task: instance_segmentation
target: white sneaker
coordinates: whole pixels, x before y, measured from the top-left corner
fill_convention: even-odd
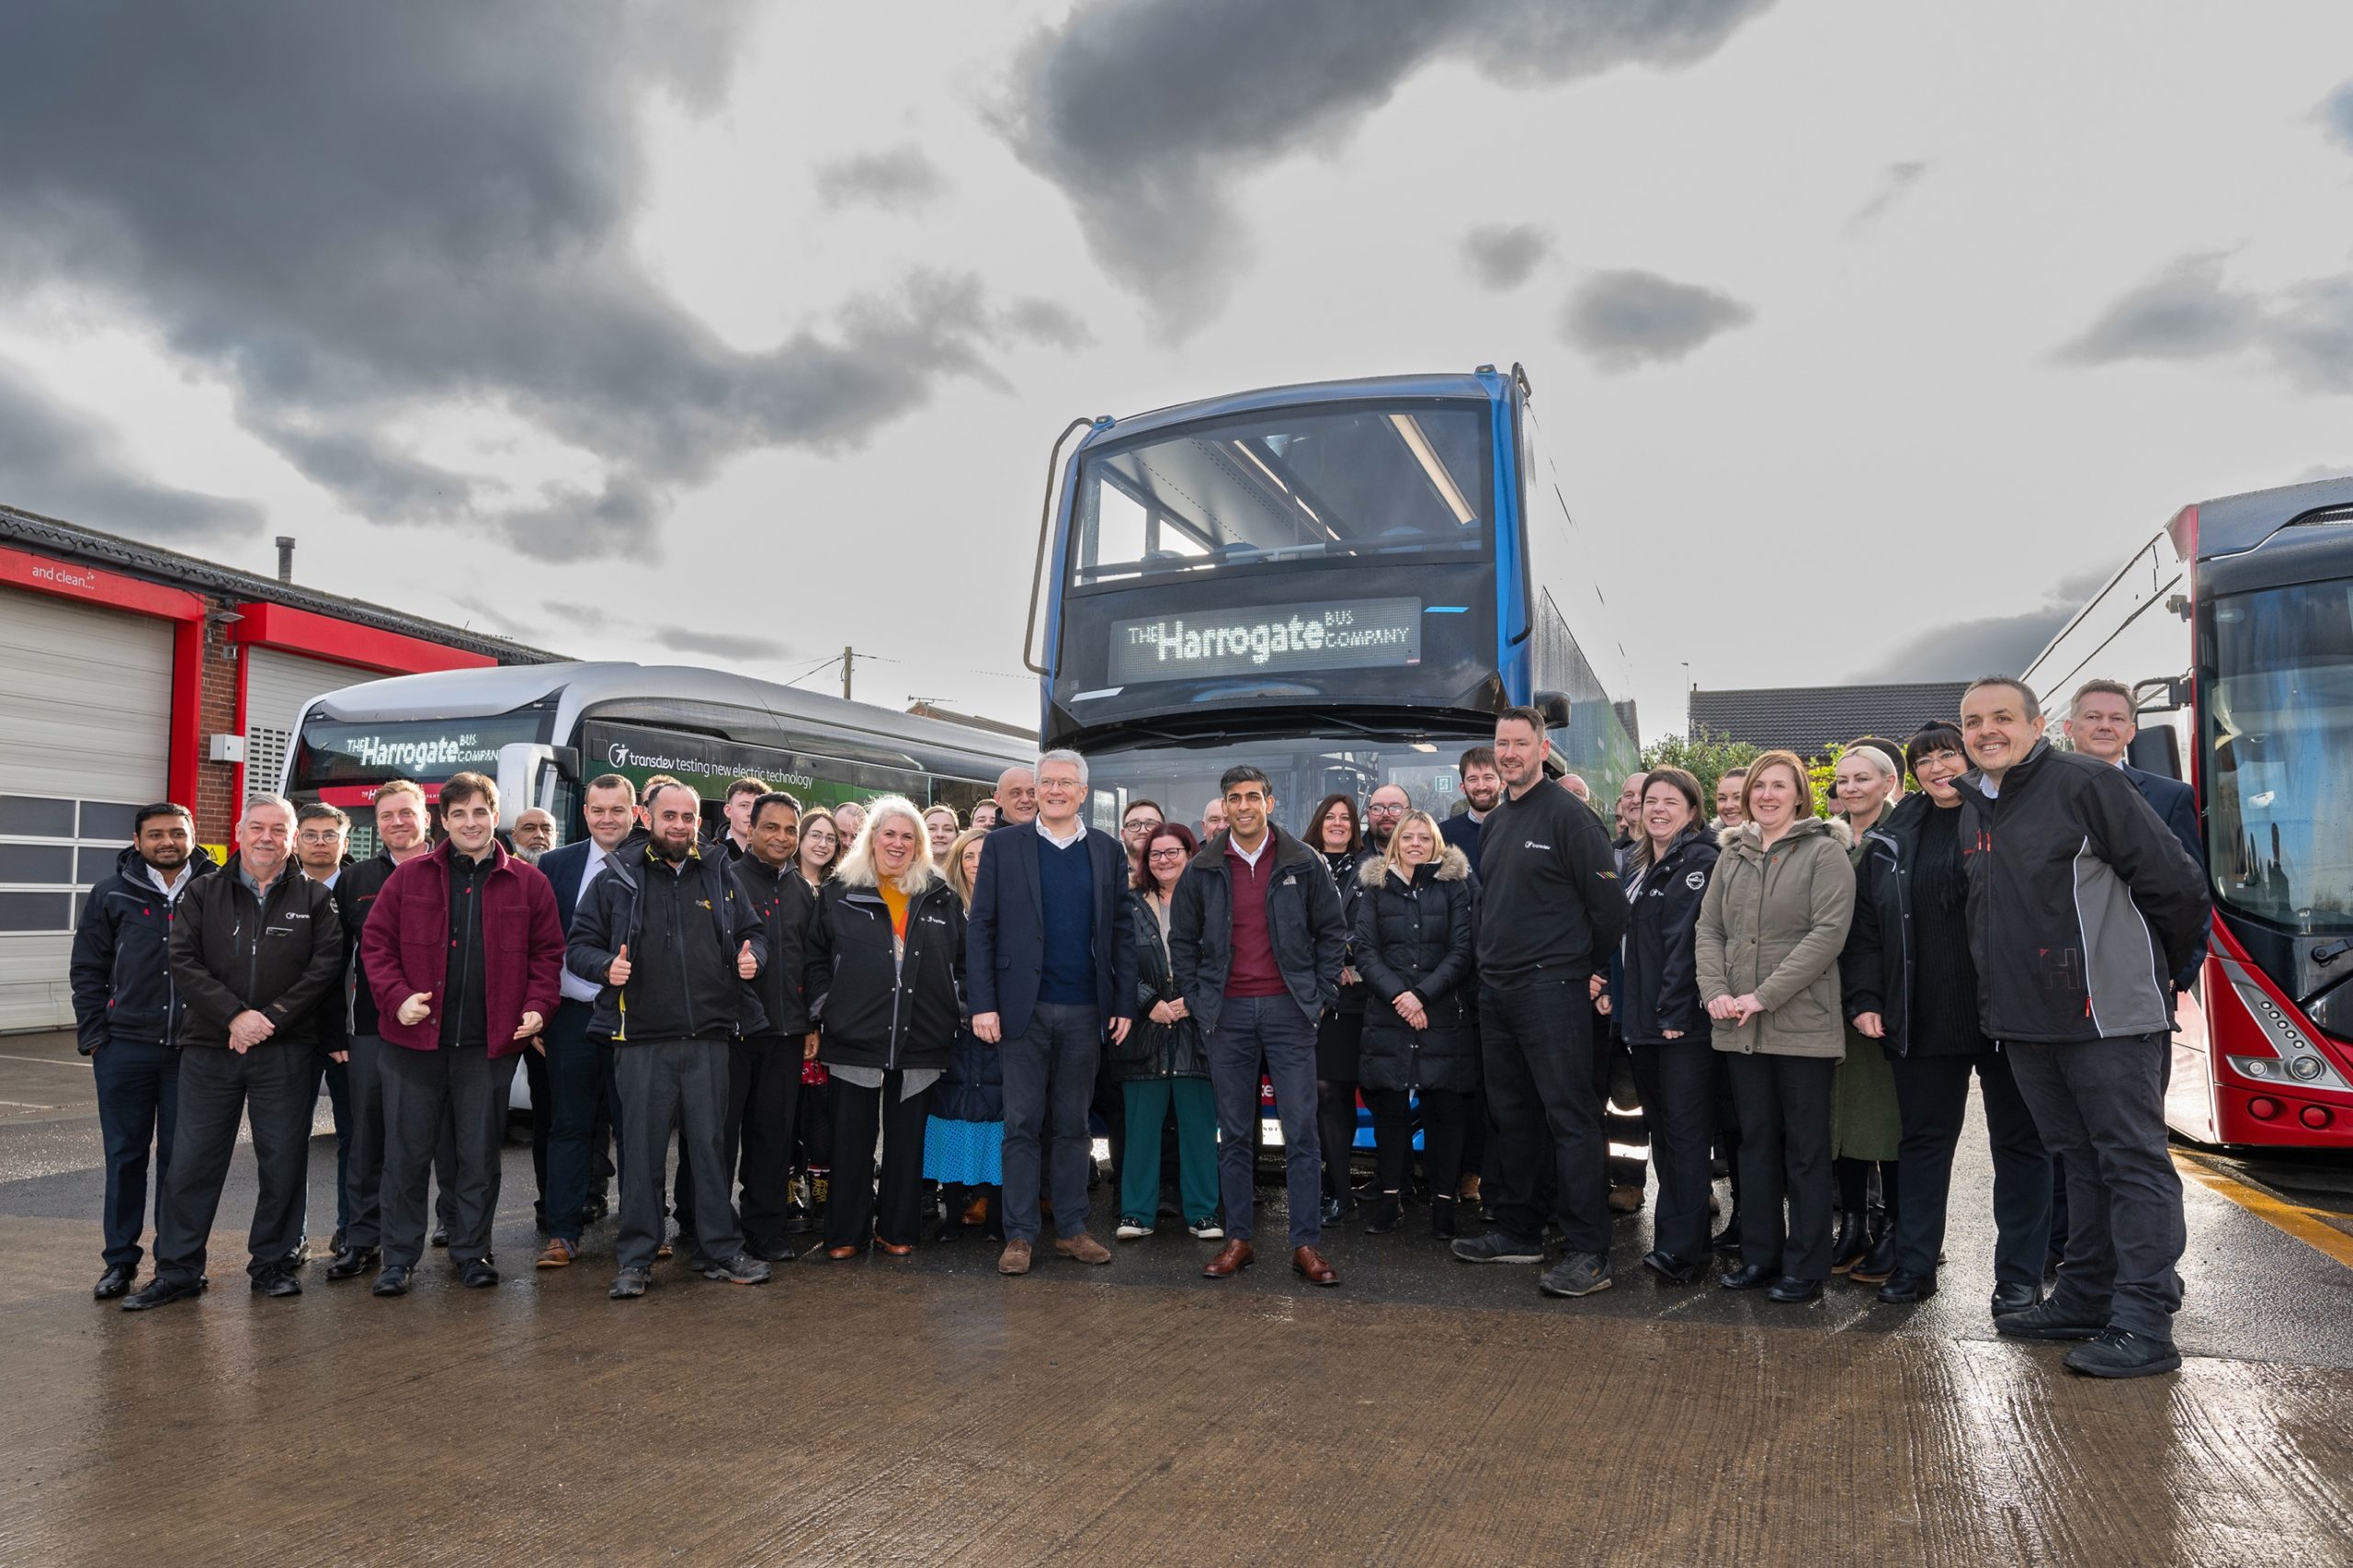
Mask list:
[[[1122,1220],[1116,1228],[1115,1238],[1121,1241],[1130,1241],[1142,1238],[1152,1233],[1152,1226],[1131,1220]]]
[[[1197,1239],[1209,1240],[1223,1240],[1225,1233],[1222,1226],[1213,1220],[1198,1225],[1188,1225],[1189,1233]]]

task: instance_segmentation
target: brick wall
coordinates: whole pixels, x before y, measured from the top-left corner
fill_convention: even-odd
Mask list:
[[[234,645],[227,642],[217,629],[207,629],[203,659],[199,747],[200,760],[209,751],[212,734],[240,734],[236,722],[236,695],[241,674]],[[195,812],[199,842],[221,846],[232,843],[233,824],[241,805],[234,797],[236,768],[233,764],[199,760],[197,799],[189,804]]]

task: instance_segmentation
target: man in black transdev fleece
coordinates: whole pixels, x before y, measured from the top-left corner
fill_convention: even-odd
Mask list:
[[[722,850],[699,842],[699,799],[693,788],[673,781],[651,788],[642,802],[651,835],[611,858],[576,909],[564,962],[574,974],[603,983],[589,1031],[613,1040],[623,1156],[615,1301],[642,1296],[666,1225],[662,1204],[669,1131],[675,1119],[680,1131],[682,1174],[695,1185],[695,1233],[678,1240],[705,1278],[748,1285],[767,1282],[770,1266],[745,1250],[722,1161],[732,1044],[767,1027],[753,984],[767,953],[767,935]]]
[[[206,1289],[206,1247],[243,1118],[250,1119],[259,1185],[248,1242],[253,1291],[274,1298],[300,1295],[301,1287],[287,1261],[301,1239],[321,1005],[341,982],[344,960],[341,929],[331,893],[294,867],[290,856],[296,810],[281,797],[261,795],[249,804],[237,827],[238,851],[222,873],[194,881],[172,922],[169,958],[172,983],[187,1005],[175,1142],[159,1207],[155,1278],[123,1301],[124,1310],[142,1310],[197,1296]]]
[[[1628,925],[1627,905],[1608,833],[1592,809],[1545,778],[1548,729],[1536,709],[1515,706],[1497,716],[1494,751],[1507,794],[1482,824],[1478,952],[1481,1040],[1489,1108],[1501,1146],[1495,1158],[1494,1232],[1453,1243],[1454,1256],[1469,1262],[1541,1263],[1540,1168],[1549,1161],[1565,1254],[1539,1281],[1546,1294],[1579,1297],[1608,1287],[1609,1212],[1602,1103],[1595,1080],[1589,979],[1615,949]]]
[[[146,1213],[152,1144],[160,1221],[161,1180],[171,1161],[176,1129],[180,1042],[186,1006],[169,977],[168,937],[178,903],[196,879],[217,869],[208,852],[194,844],[192,815],[177,803],[161,802],[140,808],[133,820],[134,843],[119,856],[117,870],[90,889],[73,944],[70,974],[79,1051],[92,1059],[106,1163],[103,1272],[92,1294],[101,1301],[127,1295],[135,1280]]]
[[[740,1221],[746,1251],[764,1262],[790,1262],[795,1253],[785,1227],[790,1218],[790,1169],[804,1048],[814,1036],[804,993],[804,960],[809,926],[816,911],[816,895],[795,868],[800,804],[789,792],[763,791],[750,803],[744,852],[733,863],[733,875],[767,936],[767,958],[757,980],[765,1028],[736,1041],[730,1050],[728,1111],[722,1141],[722,1166],[729,1182],[740,1178]]]
[[[2144,1377],[2180,1366],[2169,1326],[2182,1298],[2176,1265],[2186,1246],[2182,1188],[2168,1151],[2163,1093],[2173,1025],[2174,983],[2205,934],[2211,907],[2204,872],[2121,770],[2092,756],[2052,750],[2041,737],[2043,719],[2034,694],[2019,681],[1999,676],[1978,679],[1962,695],[1961,732],[1976,771],[1960,780],[1970,944],[1978,974],[1983,1032],[2010,1057],[2014,1076],[2049,1150],[2065,1161],[2069,1215],[2064,1261],[2052,1297],[2039,1306],[1996,1318],[1996,1333],[2014,1337],[2086,1341],[2064,1358],[2070,1369],[2104,1378]]]

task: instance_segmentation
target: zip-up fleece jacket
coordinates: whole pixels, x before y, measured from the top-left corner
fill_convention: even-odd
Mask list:
[[[1978,972],[1983,1032],[1995,1042],[2065,1043],[2170,1032],[2173,1021],[2171,976],[2187,966],[2207,929],[2211,903],[2203,872],[2121,770],[2080,754],[2057,752],[2038,741],[2023,760],[2005,773],[1995,798],[1988,798],[1981,772],[1959,780],[1971,949]]]
[[[630,993],[646,985],[645,966],[652,955],[645,938],[643,881],[652,875],[672,875],[666,868],[655,869],[650,840],[642,839],[613,853],[578,903],[563,960],[574,974],[600,987],[587,1032],[610,1037],[617,1046],[650,1037],[630,1035]],[[762,921],[740,891],[725,857],[697,845],[679,870],[682,906],[708,915],[708,936],[724,958],[723,978],[680,998],[702,1033],[720,1032],[741,1037],[762,1032],[767,1028],[755,982],[741,981],[735,969],[742,944],[749,941],[756,960],[767,962],[767,936]],[[631,948],[631,981],[619,988],[606,982],[607,971],[622,946]],[[706,939],[702,922],[692,922],[678,934],[682,942]],[[676,989],[677,976],[655,976],[652,983]]]
[[[816,911],[816,894],[791,866],[773,870],[755,856],[746,854],[733,861],[733,871],[740,889],[767,934],[767,955],[757,983],[767,1035],[788,1037],[796,1044],[813,1028],[805,999],[806,953],[809,928]]]
[[[1312,1025],[1336,1004],[1348,937],[1337,888],[1322,856],[1281,828],[1272,827],[1265,853],[1275,858],[1265,897],[1270,942],[1277,968],[1290,995]],[[1187,867],[1172,895],[1169,947],[1174,982],[1206,1039],[1216,1030],[1233,960],[1232,885],[1226,860],[1230,832],[1213,835]]]
[[[448,840],[395,869],[378,895],[359,944],[369,984],[373,992],[383,1040],[419,1051],[439,1049],[446,1010],[462,1002],[450,992],[451,958],[449,863],[454,848]],[[512,1038],[526,1011],[551,1019],[558,1003],[565,939],[557,917],[554,892],[544,875],[493,840],[493,864],[483,879],[480,913],[487,1055],[492,1060],[520,1053],[529,1043]],[[419,1025],[403,1025],[396,1015],[403,1000],[420,992],[429,994],[429,1014]]]
[[[227,1049],[230,1023],[244,1010],[261,1011],[276,1028],[265,1044],[315,1048],[319,1042],[321,1006],[343,982],[344,952],[340,924],[330,892],[303,875],[290,859],[258,902],[239,875],[234,855],[220,873],[197,880],[183,895],[170,931],[171,980],[187,1009],[180,1038],[182,1045]]]
[[[1616,857],[1607,832],[1594,811],[1552,779],[1544,779],[1519,797],[1501,802],[1482,824],[1477,966],[1481,984],[1501,991],[1549,983],[1586,980],[1619,946],[1629,918]]]
[[[824,1064],[896,1070],[947,1069],[961,1020],[960,999],[965,943],[965,915],[961,902],[945,880],[935,873],[924,890],[909,896],[904,948],[893,931],[891,914],[868,866],[858,881],[837,876],[821,891],[807,945],[804,989],[821,1031],[818,1060]]]
[[[1846,1033],[1841,1012],[1838,960],[1852,918],[1855,878],[1848,854],[1851,834],[1843,820],[1799,818],[1768,850],[1756,823],[1721,833],[1718,864],[1705,892],[1695,933],[1695,966],[1701,1000],[1754,994],[1767,1009],[1743,1026],[1713,1023],[1711,1041],[1718,1051],[1844,1059]]]
[[[353,978],[348,1003],[348,1029],[354,1035],[381,1035],[379,1014],[359,949],[360,938],[375,903],[396,867],[388,851],[347,867],[337,878],[333,894],[344,932],[346,961]]]
[[[69,970],[79,1052],[86,1056],[113,1038],[173,1047],[178,1045],[185,1008],[169,971],[168,950],[175,905],[149,878],[145,863],[135,847],[127,847],[118,858],[118,871],[96,883],[87,896],[73,943]],[[205,848],[192,848],[179,898],[184,901],[198,877],[212,875],[218,868]]]
[[[1706,891],[1716,870],[1720,851],[1711,834],[1698,827],[1688,829],[1643,876],[1639,892],[1630,902],[1630,925],[1624,947],[1622,982],[1614,987],[1613,1006],[1624,1040],[1631,1045],[1667,1045],[1665,1030],[1677,1031],[1680,1041],[1708,1041],[1713,1025],[1699,993],[1696,962],[1697,926]]]

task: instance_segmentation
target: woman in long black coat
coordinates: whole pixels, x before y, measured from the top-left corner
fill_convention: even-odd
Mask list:
[[[1476,881],[1462,852],[1444,843],[1434,818],[1417,811],[1402,819],[1384,856],[1366,855],[1358,874],[1352,951],[1368,992],[1359,1062],[1360,1083],[1373,1117],[1380,1197],[1366,1229],[1378,1233],[1398,1225],[1411,1159],[1411,1101],[1419,1096],[1434,1234],[1451,1238],[1465,1133],[1475,1108],[1477,1040],[1463,993],[1472,975]]]

